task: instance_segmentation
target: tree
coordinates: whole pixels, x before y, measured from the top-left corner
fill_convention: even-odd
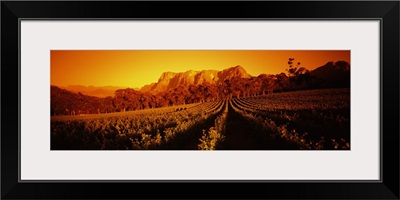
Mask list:
[[[198,86],[197,86],[193,84],[191,84],[188,89],[189,95],[186,99],[188,102],[189,103],[199,103],[201,100],[201,95],[202,95],[199,91]]]
[[[285,70],[288,72],[288,76],[291,77],[298,77],[298,76],[306,73],[309,72],[306,68],[302,67],[301,68],[301,63],[299,62],[298,61],[295,67],[294,62],[295,59],[293,58],[289,58],[288,64],[289,66],[289,68]]]
[[[173,89],[171,95],[172,95],[172,99],[173,105],[181,105],[185,104],[185,100],[188,95],[187,94],[188,92],[184,86],[178,86],[178,87]]]
[[[164,107],[168,106],[168,102],[165,97],[165,92],[161,92],[157,94],[156,93],[155,100],[157,109],[159,107]]]
[[[249,91],[250,96],[256,96],[262,93],[262,80],[259,78],[250,78],[248,83],[250,84]],[[245,86],[246,88],[246,85]]]
[[[217,99],[218,95],[218,91],[216,86],[208,83],[204,83],[202,84],[203,86],[203,93],[201,94],[204,98],[204,101],[208,102]]]
[[[113,100],[113,104],[116,109],[121,112],[124,112],[126,109],[125,101],[124,97],[125,91],[121,89],[116,91],[115,90],[115,95]]]
[[[225,80],[224,80],[222,84],[222,93],[224,97],[224,98],[228,98],[228,99],[232,98],[232,87],[231,83],[229,79]]]
[[[281,91],[279,92],[282,92],[287,89],[287,88],[289,84],[289,78],[286,74],[282,72],[282,73],[276,75],[275,85],[276,84],[277,85],[277,89]]]
[[[289,58],[288,62],[289,68],[285,70],[288,72],[288,76],[291,84],[291,89],[303,89],[308,87],[308,83],[312,80],[311,79],[310,71],[303,67],[301,67],[301,63],[299,62],[297,62],[295,66],[294,58]]]
[[[262,84],[261,88],[262,92],[262,95],[273,93],[273,91],[276,87],[275,81],[276,79],[274,75],[270,75],[262,74],[257,77],[260,80]]]

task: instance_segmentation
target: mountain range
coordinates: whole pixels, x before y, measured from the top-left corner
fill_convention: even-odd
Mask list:
[[[221,71],[215,70],[209,70],[195,71],[191,70],[184,72],[179,73],[169,72],[164,72],[159,78],[158,82],[143,86],[140,90],[142,92],[148,92],[154,94],[176,88],[176,87],[181,86],[187,87],[190,85],[200,85],[204,83],[214,84],[218,84],[226,80],[237,78],[247,78],[251,77],[242,66],[236,66]]]
[[[219,84],[226,80],[231,80],[235,78],[248,78],[252,77],[242,66],[238,65],[238,66],[228,68],[220,71],[216,70],[207,70],[197,71],[189,70],[185,72],[163,72],[157,82],[146,85],[141,88],[132,88],[143,93],[147,92],[152,94],[156,94],[160,92],[164,92],[178,87],[179,86],[187,87],[190,85],[200,85],[204,83],[215,84]],[[331,61],[322,66],[310,71],[311,75],[321,81],[321,87],[331,87],[338,86],[342,87],[350,84],[350,67],[349,63],[342,61],[333,62]],[[116,90],[128,88],[129,87],[107,86],[99,87],[93,86],[72,85],[64,87],[59,87],[75,93],[79,92],[86,95],[99,97],[114,96]]]

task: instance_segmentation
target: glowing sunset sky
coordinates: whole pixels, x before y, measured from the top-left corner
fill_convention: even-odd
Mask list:
[[[243,66],[250,75],[257,76],[262,73],[271,74],[277,74],[285,71],[288,66],[287,62],[290,57],[295,58],[295,62],[301,62],[301,66],[306,68],[312,70],[325,64],[329,61],[335,61],[343,60],[350,63],[350,51],[346,50],[342,51],[331,51],[325,50],[321,51],[301,50],[297,51],[289,50],[285,51],[281,50],[277,51],[273,50],[51,50],[51,85],[62,86],[72,85],[97,86],[122,86],[134,88],[139,88],[145,85],[153,82],[157,82],[161,74],[166,71],[177,72],[184,72],[190,70],[200,71],[203,70],[221,70],[238,65]]]

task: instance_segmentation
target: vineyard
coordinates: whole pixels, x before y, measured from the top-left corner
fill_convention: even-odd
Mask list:
[[[166,107],[126,112],[77,116],[51,116],[51,150],[58,150],[302,150],[350,150],[350,89],[322,89],[279,93],[241,98],[233,98],[209,102]]]

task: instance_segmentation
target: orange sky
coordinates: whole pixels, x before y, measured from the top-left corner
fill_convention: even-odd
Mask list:
[[[262,73],[271,74],[276,74],[284,71],[288,66],[287,62],[289,57],[295,58],[295,62],[301,62],[301,66],[311,70],[323,65],[330,61],[344,60],[350,63],[350,50],[338,51],[320,50],[316,51],[312,50],[243,50],[51,50],[51,85],[62,86],[72,85],[97,86],[121,86],[134,88],[138,88],[153,82],[157,82],[161,74],[166,71],[179,72],[190,70],[200,71],[209,69],[220,70],[239,65],[245,68],[250,75],[257,76]]]

